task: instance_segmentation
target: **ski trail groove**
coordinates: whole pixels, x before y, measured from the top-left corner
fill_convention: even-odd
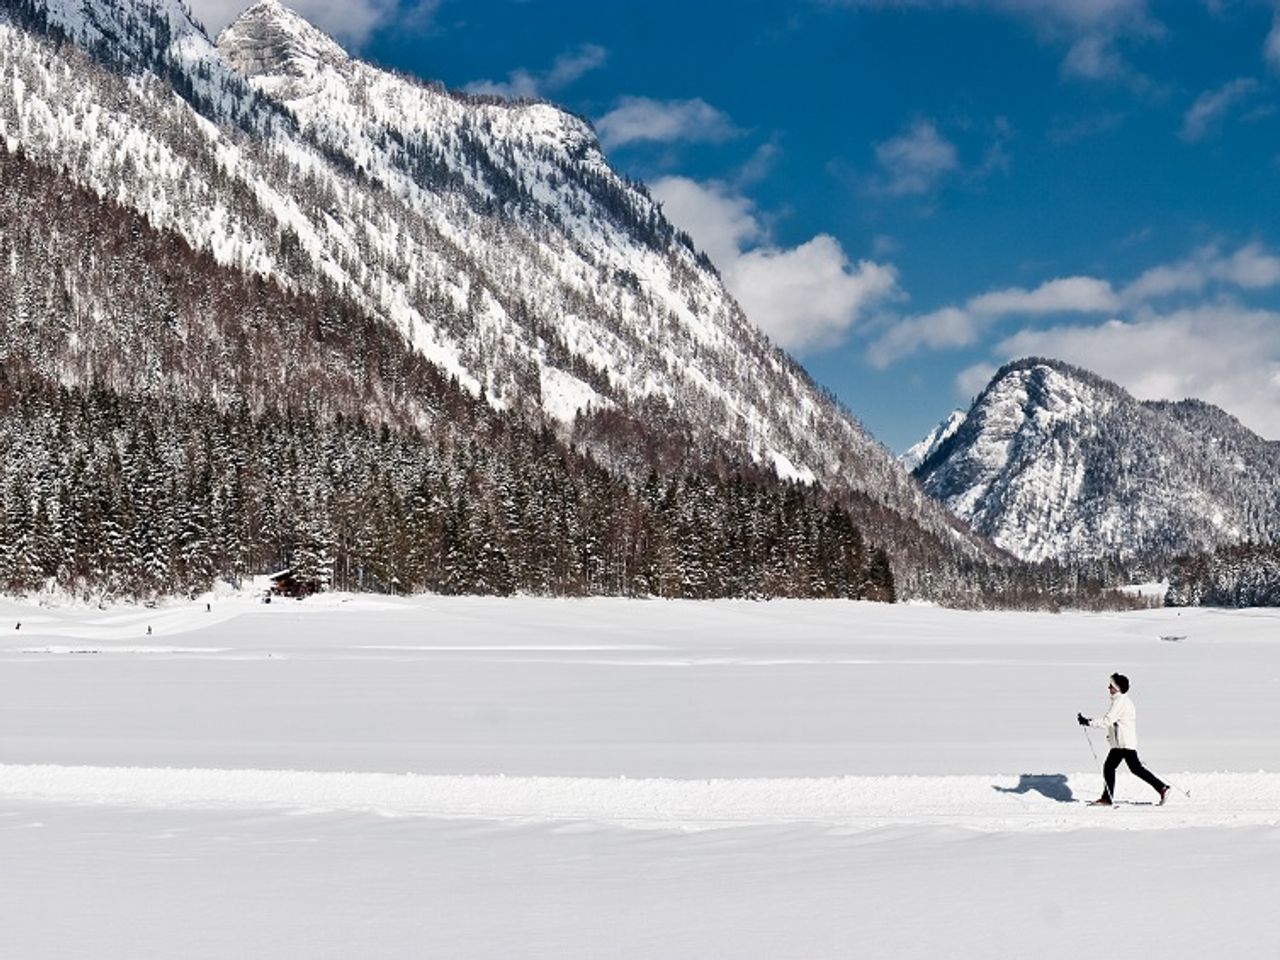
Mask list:
[[[1280,825],[1280,773],[1184,773],[1172,779],[1192,795],[1173,794],[1167,806],[1123,806],[1111,810],[1064,799],[1087,800],[1099,793],[1099,775],[1079,773],[1057,778],[1049,796],[1008,775],[708,779],[700,780],[559,777],[466,776],[273,770],[188,769],[35,765],[0,765],[0,802],[44,802],[154,808],[263,808],[307,812],[366,812],[384,815],[528,822],[579,821],[638,828],[692,830],[732,826],[819,823],[855,831],[895,825],[957,826],[980,831],[1045,832],[1095,827],[1129,829]],[[1138,799],[1143,785],[1121,783],[1119,792],[1125,799]]]

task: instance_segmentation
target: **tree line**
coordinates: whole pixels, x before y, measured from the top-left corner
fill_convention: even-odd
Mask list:
[[[340,416],[325,419],[307,411],[251,413],[244,405],[228,410],[171,397],[160,403],[131,399],[101,388],[66,388],[4,366],[0,376],[0,590],[33,591],[52,583],[77,595],[139,598],[204,591],[218,578],[237,579],[283,567],[320,587],[391,592],[597,594],[701,598],[737,596],[840,597],[892,601],[895,584],[886,552],[867,543],[848,514],[817,489],[741,473],[692,472],[634,482],[618,477],[553,437],[477,406],[474,435],[459,429],[395,430]]]
[[[1168,606],[1220,606],[1227,607],[1280,606],[1280,545],[1249,543],[1182,557],[1174,564],[1165,601]]]

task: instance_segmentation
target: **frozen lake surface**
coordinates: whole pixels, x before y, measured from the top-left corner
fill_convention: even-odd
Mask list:
[[[0,600],[0,917],[19,957],[767,957],[1062,956],[1127,947],[1120,930],[1167,957],[1276,954],[1280,925],[1269,905],[1280,877],[1280,612],[1157,611],[1118,615],[977,613],[838,602],[714,602],[444,598],[397,600],[328,596],[302,602],[226,597],[153,609],[46,608]],[[1132,678],[1144,762],[1183,790],[1165,808],[1138,804],[1154,795],[1122,770],[1117,793],[1134,805],[1103,811],[1078,802],[1098,795],[1102,781],[1075,712],[1103,713],[1107,674],[1118,669]]]

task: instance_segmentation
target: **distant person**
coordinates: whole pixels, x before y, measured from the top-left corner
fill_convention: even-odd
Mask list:
[[[15,630],[20,630],[21,626],[21,621],[17,622],[15,626]]]
[[[1114,801],[1115,772],[1123,760],[1133,774],[1151,786],[1158,793],[1160,805],[1165,803],[1170,787],[1143,766],[1137,754],[1136,707],[1128,696],[1130,682],[1124,674],[1116,673],[1109,677],[1108,689],[1112,704],[1102,719],[1092,720],[1078,713],[1078,722],[1081,726],[1105,728],[1110,749],[1103,766],[1105,790],[1092,805],[1112,805]]]
[[[152,627],[148,624],[147,630],[147,634],[148,636],[152,635]]]

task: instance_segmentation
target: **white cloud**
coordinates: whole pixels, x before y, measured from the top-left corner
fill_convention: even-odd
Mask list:
[[[993,317],[1015,314],[1040,314],[1058,312],[1107,312],[1116,309],[1119,301],[1108,282],[1086,276],[1078,276],[1050,280],[1031,290],[1011,288],[981,295],[970,300],[967,306],[970,311]]]
[[[748,251],[724,267],[723,275],[727,286],[742,305],[747,315],[783,347],[795,350],[832,345],[842,340],[867,309],[898,292],[895,268],[864,259],[852,265],[837,239],[822,233],[794,248],[784,249],[768,246]]]
[[[1241,248],[1228,258],[1215,262],[1212,267],[1213,276],[1220,281],[1247,289],[1269,288],[1280,284],[1280,258],[1265,251],[1260,245],[1255,243]]]
[[[1123,76],[1128,72],[1127,65],[1115,49],[1112,38],[1105,36],[1090,35],[1079,39],[1072,44],[1063,62],[1063,71],[1065,75],[1097,80],[1112,79]]]
[[[776,142],[768,142],[760,144],[749,158],[744,162],[733,177],[733,182],[737,184],[740,189],[764,180],[770,175],[782,153],[781,149]]]
[[[1127,303],[1135,306],[1175,294],[1200,293],[1213,283],[1247,289],[1259,289],[1280,285],[1280,258],[1266,251],[1259,243],[1249,243],[1228,256],[1222,255],[1218,247],[1211,245],[1200,248],[1189,257],[1176,263],[1159,265],[1146,271],[1122,290],[1121,297]]]
[[[887,234],[881,234],[874,237],[872,241],[872,252],[874,256],[880,257],[892,255],[901,251],[903,245],[892,236]]]
[[[997,366],[989,363],[980,363],[968,367],[956,377],[956,389],[958,396],[964,399],[974,398],[987,386],[997,371]]]
[[[925,314],[897,318],[867,347],[867,360],[881,369],[920,351],[961,348],[974,345],[996,322],[1011,316],[1028,317],[1067,313],[1116,315],[1131,318],[1148,313],[1173,296],[1201,296],[1212,287],[1224,296],[1240,290],[1258,290],[1280,287],[1280,258],[1257,243],[1249,243],[1226,255],[1215,245],[1201,247],[1184,260],[1151,268],[1117,292],[1110,282],[1095,277],[1077,276],[1050,280],[1033,289],[1005,288],[972,297],[961,305],[948,305]]]
[[[701,99],[662,101],[638,97],[622,97],[614,109],[595,122],[603,144],[610,148],[636,142],[722,142],[739,135],[728,116]]]
[[[411,25],[413,29],[425,29],[436,11],[439,0],[426,0],[402,6],[399,0],[285,0],[284,5],[293,10],[317,27],[345,43],[357,48],[363,45],[374,31],[396,24]],[[243,10],[252,5],[251,0],[190,0],[190,8],[211,34],[215,35],[236,18]]]
[[[946,307],[925,316],[904,318],[871,346],[869,357],[883,365],[918,349],[973,345],[985,330],[984,319],[1005,312],[1016,314],[1065,311],[1111,314],[1104,322],[1078,322],[1039,329],[1027,327],[1000,340],[992,350],[998,363],[1031,355],[1053,357],[1082,366],[1119,383],[1139,398],[1180,400],[1192,396],[1219,405],[1265,436],[1280,439],[1280,311],[1256,308],[1237,302],[1243,292],[1280,288],[1280,258],[1255,241],[1226,254],[1216,245],[1201,247],[1183,260],[1150,268],[1116,293],[1105,281],[1083,277],[1051,282],[1032,291],[1004,290],[972,298],[961,307]],[[980,390],[990,376],[993,364],[985,361],[959,373],[956,388],[968,397]]]
[[[548,90],[559,90],[572,84],[586,74],[600,68],[607,59],[607,51],[604,47],[594,44],[583,44],[574,51],[559,55],[544,78],[543,87]]]
[[[918,120],[905,133],[875,145],[875,155],[883,175],[871,184],[874,191],[893,196],[923,195],[931,192],[944,177],[958,167],[958,156],[955,146],[939,134],[931,120]]]
[[[775,245],[757,217],[753,203],[719,183],[699,183],[683,177],[669,177],[651,184],[651,191],[672,223],[689,233],[717,266],[728,288],[742,306],[747,316],[785,349],[799,350],[837,343],[876,305],[901,295],[894,267],[866,260],[851,262],[837,239],[822,233],[795,247],[785,248]]]
[[[550,68],[539,73],[520,68],[511,71],[506,81],[481,80],[466,84],[465,89],[470,93],[496,95],[512,99],[532,99],[544,97],[567,87],[588,73],[602,66],[608,58],[608,51],[603,47],[593,44],[583,44],[573,50],[559,55]]]
[[[1259,83],[1251,78],[1238,78],[1218,88],[1200,94],[1185,113],[1180,137],[1187,142],[1194,142],[1202,139],[1215,130],[1228,112],[1258,89]]]
[[[1277,8],[1271,29],[1264,43],[1264,59],[1274,69],[1280,71],[1280,8]]]
[[[1065,75],[1101,80],[1122,79],[1130,81],[1135,87],[1144,88],[1150,84],[1132,70],[1115,49],[1115,42],[1122,36],[1146,37],[1161,34],[1162,26],[1150,16],[1148,0],[830,0],[835,4],[852,8],[918,10],[966,10],[1010,16],[1027,23],[1045,40],[1068,43],[1068,51],[1062,67]]]
[[[906,9],[966,9],[995,12],[1023,17],[1037,25],[1047,28],[1082,30],[1096,29],[1101,26],[1123,24],[1141,24],[1149,21],[1146,0],[840,0],[843,6],[871,8]]]
[[[1081,366],[1122,385],[1138,398],[1179,400],[1194,397],[1216,404],[1265,437],[1280,438],[1280,312],[1247,308],[1229,300],[1165,313],[1145,311],[1130,321],[1112,320],[1100,325],[1074,325],[1018,332],[995,346],[996,354],[1007,359],[1033,355],[1054,357]],[[969,386],[973,379],[966,370],[957,386]]]
[[[907,317],[898,321],[871,344],[867,352],[868,360],[876,367],[884,368],[896,361],[924,349],[944,349],[971,346],[994,323],[1008,315],[1039,315],[1055,313],[1105,313],[1115,309],[1120,301],[1108,283],[1091,277],[1070,277],[1051,280],[1032,290],[1013,288],[994,291],[971,298],[962,306],[948,306],[926,314]]]
[[[703,184],[688,178],[674,176],[661,179],[650,185],[653,196],[662,204],[665,215],[674,224],[688,233],[717,266],[721,268],[739,256],[742,250],[765,240],[765,232],[755,215],[752,201],[717,184]]]
[[[882,369],[901,359],[924,349],[944,349],[964,347],[975,343],[986,324],[986,320],[959,307],[945,307],[926,314],[907,317],[896,321],[892,327],[876,339],[867,350],[867,358],[872,365]]]

